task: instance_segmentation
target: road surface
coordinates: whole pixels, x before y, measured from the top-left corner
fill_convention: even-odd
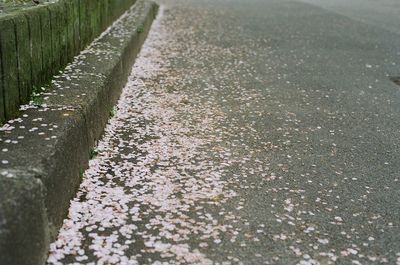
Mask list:
[[[400,87],[388,78],[400,75],[400,39],[392,13],[395,9],[366,0],[366,9],[378,11],[365,20],[354,4],[344,11],[336,6],[326,6],[323,1],[307,0],[313,4],[296,1],[274,0],[173,0],[162,2],[161,11],[136,63],[113,116],[97,149],[98,154],[92,161],[57,240],[50,248],[48,264],[400,264]],[[399,10],[399,4],[387,0]]]
[[[391,31],[400,35],[400,6],[398,0],[378,0],[380,1],[372,0],[336,0],[332,1],[326,0],[297,0],[324,8],[329,10],[362,22]]]

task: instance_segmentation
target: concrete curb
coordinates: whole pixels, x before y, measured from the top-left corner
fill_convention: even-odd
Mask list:
[[[61,75],[55,77],[49,90],[42,94],[43,98],[36,99],[36,104],[41,106],[28,105],[22,106],[22,116],[5,124],[0,130],[0,264],[43,264],[46,260],[49,243],[55,238],[69,207],[69,202],[73,197],[81,180],[81,174],[87,166],[90,155],[90,149],[100,137],[104,127],[125,83],[137,54],[146,37],[157,11],[157,4],[143,0],[138,0],[137,3],[69,64]]]
[[[49,83],[53,75],[63,68],[82,50],[131,6],[135,3],[136,0],[59,0],[37,5],[33,4],[21,7],[10,12],[0,13],[0,122],[16,117],[18,113],[19,106],[28,102],[32,93],[38,88]]]

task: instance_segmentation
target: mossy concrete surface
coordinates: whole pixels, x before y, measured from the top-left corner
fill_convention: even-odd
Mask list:
[[[0,264],[44,264],[46,254],[47,246],[49,242],[48,229],[46,225],[46,213],[44,203],[44,188],[42,183],[37,177],[40,173],[33,170],[28,170],[10,169],[2,174],[0,189],[1,198],[0,205],[0,250],[1,248]]]
[[[15,31],[15,24],[12,16],[6,16],[1,18],[0,19],[0,55],[2,67],[2,75],[1,75],[3,95],[3,106],[0,106],[0,108],[3,107],[6,117],[10,117],[15,116],[19,105],[18,71],[18,60],[17,45]]]
[[[0,88],[1,92],[0,109],[0,123],[19,115],[19,106],[29,101],[32,91],[49,83],[53,75],[64,68],[73,58],[91,42],[126,10],[135,3],[136,0],[61,0],[52,2],[43,1],[37,6],[26,5],[8,12],[0,13],[0,62],[2,66],[0,74]]]
[[[8,121],[0,130],[0,150],[2,155],[0,160],[0,264],[43,264],[50,240],[54,239],[67,213],[69,202],[73,197],[81,180],[82,173],[87,166],[91,149],[102,134],[104,127],[125,83],[135,58],[146,36],[158,7],[152,2],[140,0],[118,20],[65,68],[64,72],[55,77],[46,93],[42,95],[43,101],[39,106],[28,105],[21,113],[20,118]],[[139,32],[138,28],[143,28],[144,32]]]

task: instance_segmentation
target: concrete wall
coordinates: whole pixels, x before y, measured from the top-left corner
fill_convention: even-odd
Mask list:
[[[0,16],[0,122],[16,117],[18,113],[19,106],[28,102],[31,94],[36,89],[49,83],[52,76],[65,67],[68,62],[105,29],[130,6],[134,4],[135,0],[59,0],[58,2],[45,5],[42,5]]]

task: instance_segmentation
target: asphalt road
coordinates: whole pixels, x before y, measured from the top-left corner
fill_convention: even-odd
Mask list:
[[[363,1],[363,8],[372,14],[359,13],[356,0],[351,4],[338,1],[333,5],[314,0],[312,5],[297,1],[273,0],[172,1],[162,1],[163,7],[129,79],[116,111],[98,148],[99,154],[94,159],[57,240],[52,246],[49,260],[51,264],[199,264],[400,264],[400,87],[388,78],[400,75],[400,37],[393,14],[400,6],[393,1]]]
[[[326,9],[365,23],[399,34],[400,32],[400,6],[398,0],[378,0],[380,1],[372,0],[336,0],[332,1],[326,0],[298,0],[300,1],[318,6]]]

